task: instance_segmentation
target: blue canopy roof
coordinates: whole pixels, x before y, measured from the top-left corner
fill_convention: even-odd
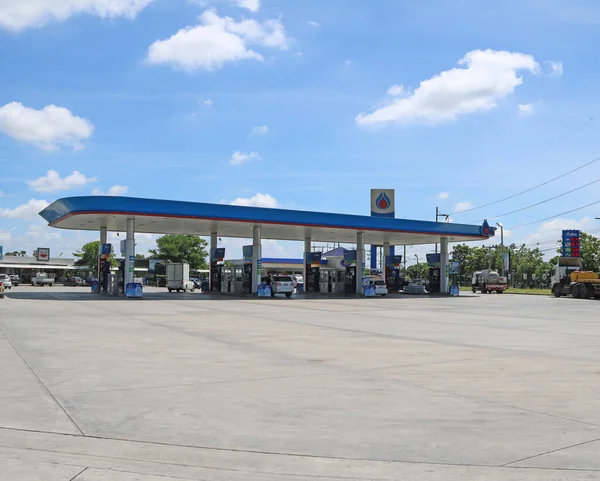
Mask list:
[[[303,240],[307,237],[320,241],[345,242],[356,242],[356,232],[365,232],[365,243],[390,242],[394,244],[417,244],[438,242],[440,237],[446,237],[453,241],[463,241],[485,239],[494,235],[494,228],[488,227],[487,233],[481,226],[331,213],[227,205],[125,197],[93,196],[59,198],[39,214],[51,225],[58,228],[81,230],[99,230],[104,227],[111,231],[125,231],[128,217],[135,219],[136,232],[163,234],[170,233],[184,233],[206,235],[215,232],[224,237],[252,237],[252,226],[258,225],[262,226],[262,237],[273,239]]]

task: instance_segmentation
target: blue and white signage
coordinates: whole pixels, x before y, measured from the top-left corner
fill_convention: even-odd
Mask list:
[[[143,294],[143,288],[141,283],[127,283],[125,293],[127,298],[142,298]]]
[[[384,217],[395,217],[395,189],[371,189],[371,216]]]
[[[3,247],[4,246],[0,245],[0,260],[4,259],[3,258]]]

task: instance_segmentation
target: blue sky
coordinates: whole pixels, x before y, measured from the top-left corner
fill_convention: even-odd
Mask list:
[[[211,202],[232,202],[289,208],[369,214],[369,188],[396,188],[397,218],[434,219],[436,205],[446,212],[489,203],[552,178],[599,156],[600,108],[599,77],[600,5],[591,0],[509,0],[482,2],[475,0],[377,1],[343,0],[64,0],[40,0],[26,7],[21,0],[4,0],[0,5],[0,239],[5,250],[33,249],[41,243],[68,254],[94,235],[56,231],[45,227],[35,213],[48,202],[64,196],[103,193]],[[600,200],[598,183],[551,202],[502,218],[509,241],[551,240],[563,228],[597,229],[600,204],[526,227],[516,227]],[[452,217],[455,222],[475,222],[539,202],[600,178],[599,161],[571,175],[509,201]],[[269,243],[265,255],[298,255],[302,247]],[[142,250],[153,244],[150,237],[139,241]]]

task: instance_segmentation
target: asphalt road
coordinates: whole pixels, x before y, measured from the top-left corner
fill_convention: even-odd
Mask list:
[[[600,480],[600,302],[535,296],[466,295],[459,298],[295,299],[210,299],[200,293],[170,294],[151,289],[145,300],[98,299],[82,288],[33,288],[26,286],[13,289],[0,304],[0,480],[87,481],[253,480],[348,479],[443,481],[454,480]]]

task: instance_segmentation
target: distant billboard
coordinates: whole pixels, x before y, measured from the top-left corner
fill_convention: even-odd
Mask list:
[[[39,261],[45,262],[49,262],[50,258],[50,249],[48,248],[38,248],[36,252],[36,259]]]

